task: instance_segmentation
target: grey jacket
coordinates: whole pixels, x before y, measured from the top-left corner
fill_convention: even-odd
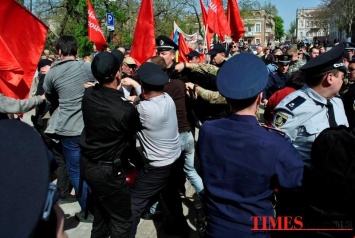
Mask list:
[[[54,134],[62,136],[80,136],[84,126],[81,108],[82,98],[85,90],[84,85],[87,82],[95,80],[91,71],[91,65],[92,64],[74,60],[64,60],[53,63],[44,80],[44,88],[47,100],[48,100],[54,104],[58,99],[59,105],[52,115],[50,119],[45,133]]]
[[[0,113],[25,113],[29,111],[36,106],[42,103],[43,101],[44,100],[40,96],[36,96],[32,98],[22,100],[18,100],[13,98],[8,97],[0,93]]]

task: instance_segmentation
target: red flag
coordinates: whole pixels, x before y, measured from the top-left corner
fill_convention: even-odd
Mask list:
[[[155,35],[154,30],[154,20],[153,11],[152,0],[142,0],[142,1],[138,17],[136,26],[130,55],[141,63],[145,62],[145,61],[156,53]]]
[[[188,62],[188,60],[187,56],[186,56],[189,52],[194,50],[193,48],[189,47],[182,33],[179,33],[179,37],[178,41],[179,51],[178,62]]]
[[[105,39],[100,26],[96,17],[96,15],[90,0],[87,1],[88,5],[88,33],[89,41],[93,42],[95,45],[97,50],[101,51],[102,47],[102,46],[107,45],[107,43]]]
[[[229,24],[231,32],[231,36],[234,41],[238,41],[243,35],[245,32],[244,26],[241,18],[240,13],[237,2],[236,0],[228,0],[227,15],[227,17]]]
[[[43,23],[20,4],[13,0],[2,0],[0,6],[0,23],[2,27],[0,29],[0,50],[1,54],[0,61],[0,92],[7,96],[19,99],[24,99],[28,97],[37,66],[45,44],[48,27]]]
[[[202,0],[200,0],[200,3],[202,15],[203,23],[205,26],[207,25],[208,17],[206,10],[206,9]]]
[[[223,6],[221,0],[211,0],[209,4],[208,15],[208,27],[219,36],[222,41],[224,41],[225,37],[225,35],[229,35],[230,34],[230,30],[228,24],[227,18],[224,12]]]

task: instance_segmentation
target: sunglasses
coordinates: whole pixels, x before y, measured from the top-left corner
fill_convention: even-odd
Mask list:
[[[237,48],[237,46],[235,45],[233,45],[232,48]]]

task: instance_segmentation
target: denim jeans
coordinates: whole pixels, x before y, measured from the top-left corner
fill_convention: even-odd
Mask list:
[[[61,140],[63,153],[65,161],[67,165],[68,174],[72,184],[76,193],[77,196],[79,191],[80,171],[80,166],[81,152],[79,146],[79,142],[80,136],[72,136],[70,137],[62,137]],[[86,211],[87,191],[88,187],[86,183],[84,181],[83,183],[83,187],[81,197],[82,198],[78,198],[78,201],[81,207],[82,211]]]
[[[194,140],[193,136],[191,132],[184,132],[180,133],[180,141],[181,145],[182,153],[184,157],[184,171],[188,180],[194,188],[197,193],[200,197],[203,195],[203,191],[204,189],[201,177],[198,174],[194,166],[194,157],[195,155]]]

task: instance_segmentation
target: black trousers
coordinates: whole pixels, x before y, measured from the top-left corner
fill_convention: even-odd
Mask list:
[[[102,238],[110,236],[112,238],[122,238],[129,237],[132,222],[131,219],[131,203],[128,185],[127,184],[122,169],[111,165],[103,165],[95,164],[82,157],[81,162],[81,174],[91,189],[91,193],[94,205],[94,219],[91,234],[91,238]]]
[[[66,162],[65,162],[62,150],[61,142],[55,143],[57,142],[51,141],[49,146],[50,150],[54,153],[56,161],[58,166],[55,172],[57,177],[57,187],[59,191],[60,198],[65,198],[69,196],[73,188],[73,187],[69,178],[68,172],[67,169]]]
[[[177,160],[171,165],[160,167],[155,167],[148,164],[145,164],[142,170],[138,174],[135,184],[131,190],[131,203],[133,223],[130,237],[134,238],[136,234],[137,228],[142,214],[145,210],[151,199],[156,197],[160,192],[163,201],[167,208],[171,219],[170,224],[173,224],[175,229],[181,232],[187,231],[188,227],[186,220],[183,214],[182,203],[178,190],[179,179],[177,175],[182,171],[181,163]]]

